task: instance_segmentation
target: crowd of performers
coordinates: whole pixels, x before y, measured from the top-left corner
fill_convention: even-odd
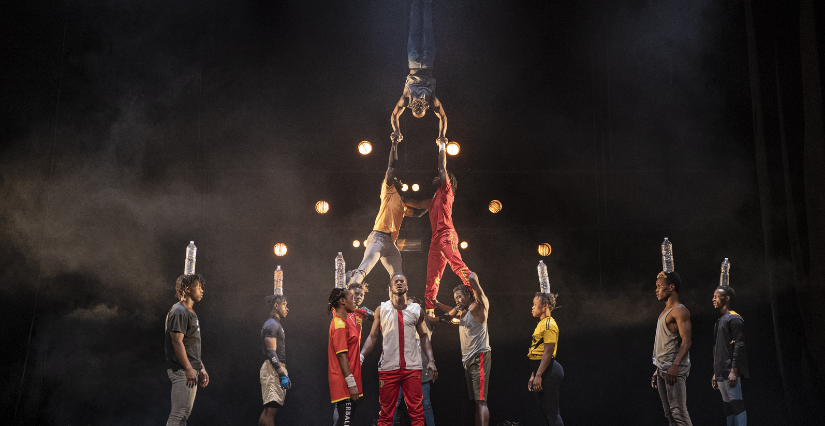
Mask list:
[[[363,396],[361,373],[364,357],[380,342],[383,350],[378,364],[380,408],[378,426],[392,426],[399,408],[405,409],[413,426],[435,426],[429,386],[439,378],[431,344],[432,324],[457,320],[468,395],[475,403],[475,425],[488,426],[490,414],[487,406],[492,360],[488,326],[490,305],[477,276],[462,261],[451,213],[458,180],[446,170],[447,116],[436,95],[433,68],[435,56],[431,0],[413,0],[407,49],[409,69],[404,91],[391,116],[392,134],[389,164],[380,191],[381,204],[373,229],[367,240],[363,260],[357,269],[347,273],[346,288],[334,288],[329,295],[328,379],[335,426],[351,425],[356,415],[359,397]],[[666,305],[657,322],[653,355],[652,387],[658,391],[669,425],[692,425],[686,406],[685,382],[690,372],[691,321],[687,308],[678,302],[681,279],[676,272],[660,272],[656,280],[656,297]],[[165,331],[167,370],[172,385],[171,410],[167,425],[185,425],[192,409],[198,384],[206,388],[210,378],[201,359],[199,322],[192,305],[203,298],[203,276],[194,274],[179,277],[176,284],[178,301],[167,314]],[[713,306],[722,313],[714,328],[714,374],[711,386],[722,394],[728,425],[744,426],[747,418],[742,395],[742,377],[748,377],[741,316],[730,309],[736,293],[730,286],[721,286],[714,291]],[[563,426],[559,405],[559,387],[565,373],[556,358],[560,328],[551,315],[556,306],[557,294],[539,292],[532,298],[532,315],[539,319],[530,339],[524,335],[531,372],[526,389],[533,394],[546,426]],[[438,145],[438,174],[433,180],[435,196],[421,201],[407,199],[400,194],[402,183],[396,174],[397,149],[404,136],[400,133],[399,117],[408,107],[416,118],[422,118],[431,107],[439,120]],[[261,329],[263,362],[259,373],[264,407],[258,425],[272,426],[292,384],[286,367],[285,336],[282,322],[289,312],[286,298],[279,294],[265,298],[271,314]],[[404,217],[421,216],[429,211],[432,235],[428,257],[424,308],[408,294],[408,283],[402,269],[401,255],[395,243]],[[361,306],[369,286],[363,281],[380,259],[390,277],[388,288],[389,300],[382,302],[373,312]],[[437,296],[442,275],[448,263],[463,283],[453,290],[454,307],[437,301]],[[361,346],[363,321],[372,321],[370,332]]]

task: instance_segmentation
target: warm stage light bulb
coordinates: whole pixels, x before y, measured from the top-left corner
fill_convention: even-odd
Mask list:
[[[359,153],[363,155],[367,155],[372,151],[372,147],[370,142],[366,141],[363,141],[359,143],[358,147]]]
[[[283,243],[277,243],[274,247],[274,251],[275,255],[281,257],[286,255],[287,251],[287,246]]]
[[[468,247],[468,243],[466,241],[462,241],[460,244],[460,246],[462,249],[466,249]]]
[[[315,208],[316,212],[320,214],[324,214],[328,212],[329,208],[329,204],[325,201],[318,201],[315,206]]]
[[[460,324],[460,319],[458,318],[452,318],[451,321],[452,324],[456,324],[456,325]]]
[[[493,200],[488,204],[489,211],[493,213],[497,213],[501,211],[503,206],[501,202],[497,200]]]
[[[412,186],[412,190],[414,191],[418,191],[420,188],[418,184],[413,184]]]
[[[460,150],[460,145],[456,142],[452,141],[454,142],[449,142],[446,147],[447,154],[454,156],[458,154]]]
[[[360,247],[361,243],[359,240],[354,240],[352,244],[354,248],[356,248]]]
[[[407,184],[402,184],[402,191],[407,191],[409,187],[408,186]]]
[[[544,243],[538,246],[538,253],[542,256],[547,256],[551,254],[551,248],[550,244],[546,243]]]

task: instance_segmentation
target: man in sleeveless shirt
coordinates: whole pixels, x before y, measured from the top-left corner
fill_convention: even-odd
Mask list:
[[[363,345],[362,358],[371,351],[380,335],[383,341],[383,351],[378,365],[379,375],[379,400],[381,407],[377,426],[391,426],[399,393],[402,389],[413,426],[424,426],[425,422],[423,417],[421,376],[422,366],[421,352],[415,336],[416,331],[420,338],[420,346],[429,358],[426,368],[433,376],[433,382],[437,379],[438,375],[429,338],[423,324],[425,319],[420,306],[416,303],[407,304],[406,295],[408,288],[406,277],[402,274],[396,274],[392,277],[389,287],[390,299],[375,309],[375,317],[370,334]]]
[[[443,106],[435,95],[436,79],[432,76],[435,56],[435,48],[432,21],[432,0],[412,0],[410,19],[410,28],[407,47],[409,74],[406,79],[405,86],[402,96],[397,103],[391,117],[391,123],[393,130],[391,139],[396,142],[400,142],[403,138],[399,124],[399,117],[408,106],[416,118],[422,118],[431,106],[439,121],[439,127],[438,140],[446,140],[447,119]]]
[[[651,380],[652,387],[658,390],[663,407],[665,416],[669,422],[670,426],[692,426],[686,405],[686,390],[685,383],[690,371],[689,349],[692,344],[690,315],[688,309],[679,302],[678,293],[681,286],[681,280],[677,272],[660,272],[656,281],[656,296],[659,301],[664,301],[666,305],[658,320],[653,351],[653,363],[656,367]]]
[[[438,162],[439,166],[438,174],[433,180],[433,185],[438,188],[432,199],[418,201],[410,200],[406,201],[406,206],[429,211],[432,233],[428,258],[425,297],[425,302],[427,314],[432,322],[436,321],[434,314],[434,306],[433,302],[436,298],[445,267],[449,263],[454,272],[469,289],[471,285],[469,278],[471,272],[462,260],[458,247],[459,241],[452,220],[452,208],[457,187],[455,176],[446,171],[446,144],[442,140],[439,144]]]
[[[489,412],[487,402],[487,395],[489,387],[489,376],[491,368],[491,348],[489,342],[487,323],[489,308],[489,301],[482,289],[475,273],[470,273],[469,278],[472,287],[472,291],[464,285],[457,286],[454,291],[455,308],[451,308],[435,300],[432,301],[443,311],[452,316],[464,313],[460,318],[459,329],[462,354],[462,359],[470,399],[475,401],[475,425],[480,426],[487,426],[489,422]]]
[[[395,243],[397,239],[404,216],[409,216],[413,214],[413,210],[406,207],[404,200],[400,194],[402,183],[396,176],[395,167],[397,160],[397,142],[393,142],[390,154],[388,166],[382,185],[380,196],[381,202],[378,214],[376,218],[373,230],[366,241],[364,256],[362,262],[349,279],[348,284],[360,284],[380,259],[390,276],[402,272],[402,264],[401,255]]]

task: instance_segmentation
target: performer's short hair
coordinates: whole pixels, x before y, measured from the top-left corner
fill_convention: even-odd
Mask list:
[[[328,307],[328,314],[337,308],[339,300],[345,299],[345,295],[346,289],[334,288],[331,292],[329,296]]]
[[[347,287],[347,289],[352,290],[355,288],[361,288],[363,292],[364,293],[365,293],[369,292],[368,288],[369,284],[365,282],[360,283],[356,282],[351,282]]]
[[[288,300],[286,298],[284,295],[269,295],[265,297],[265,302],[270,308],[274,305],[276,304],[280,304]]]
[[[729,303],[733,302],[736,296],[735,289],[729,286],[725,285],[723,286],[719,286],[718,289],[724,291],[725,293],[729,298]]]
[[[401,276],[405,278],[405,280],[407,279],[406,275],[400,272],[397,272],[392,275],[390,280],[388,284],[388,287],[392,287],[391,286],[396,276]]]
[[[674,272],[664,272],[665,277],[667,285],[673,285],[675,293],[679,293],[682,283],[680,276],[677,272],[673,271]]]
[[[202,275],[198,274],[194,274],[192,275],[181,275],[176,281],[176,295],[179,300],[184,298],[185,295],[189,290],[197,285],[201,285],[202,289],[205,281]]]
[[[453,293],[457,292],[461,292],[466,296],[472,300],[474,301],[475,300],[473,292],[471,288],[465,285],[461,284],[462,285],[459,285],[453,289]]]
[[[551,293],[537,292],[533,298],[538,298],[543,305],[548,308],[552,311],[556,308],[556,303],[558,295],[557,293]]]

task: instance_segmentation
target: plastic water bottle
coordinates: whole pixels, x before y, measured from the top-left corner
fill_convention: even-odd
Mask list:
[[[337,288],[344,289],[346,284],[346,279],[345,264],[344,257],[340,251],[335,259],[335,287]]]
[[[550,293],[550,287],[549,278],[546,266],[541,259],[537,267],[539,276],[540,286],[541,292],[546,293]]]
[[[279,264],[274,272],[274,295],[283,295],[283,272]]]
[[[184,274],[187,275],[195,275],[196,254],[197,248],[194,244],[194,241],[190,241],[190,244],[187,246],[186,253],[185,269]]]
[[[672,248],[672,244],[666,236],[661,246],[662,256],[663,271],[668,273],[674,271],[674,261]]]
[[[729,277],[730,263],[728,259],[729,258],[725,258],[721,265],[721,270],[719,286],[729,286]]]

